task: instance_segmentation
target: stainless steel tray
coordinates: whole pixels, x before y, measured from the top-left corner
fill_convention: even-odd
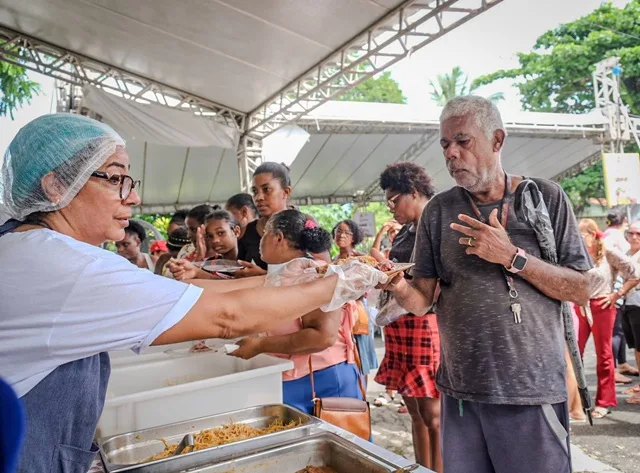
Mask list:
[[[338,473],[388,473],[396,470],[400,467],[365,450],[333,433],[321,433],[271,448],[248,454],[245,456],[192,470],[188,473],[295,473],[309,465],[323,467],[331,467]]]
[[[209,464],[218,459],[228,459],[250,450],[255,450],[306,436],[318,420],[289,406],[277,404],[255,407],[132,432],[98,440],[101,457],[108,473],[132,472],[174,473],[198,466]],[[178,443],[187,433],[194,433],[231,423],[241,423],[256,427],[263,428],[278,420],[287,423],[293,420],[300,421],[301,425],[288,430],[181,455],[144,463],[139,463],[164,450],[163,438],[170,443]]]

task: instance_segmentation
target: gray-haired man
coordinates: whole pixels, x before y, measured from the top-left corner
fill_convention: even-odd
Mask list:
[[[440,141],[448,169],[458,186],[435,196],[425,208],[417,233],[412,281],[397,276],[388,286],[400,304],[411,313],[425,313],[433,303],[436,283],[440,282],[441,291],[436,310],[442,345],[441,366],[436,380],[442,395],[442,448],[445,473],[565,473],[571,471],[565,377],[564,344],[560,300],[569,300],[579,304],[587,304],[589,293],[585,273],[592,265],[583,245],[575,218],[565,195],[559,186],[547,180],[534,179],[551,214],[560,265],[554,266],[542,260],[534,230],[516,218],[512,198],[522,178],[506,174],[500,163],[506,134],[499,111],[490,101],[477,96],[455,97],[445,107],[440,118]]]

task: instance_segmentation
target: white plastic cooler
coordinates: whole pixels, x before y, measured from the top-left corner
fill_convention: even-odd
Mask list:
[[[260,355],[251,360],[246,361],[217,352],[166,355],[166,359],[159,359],[137,364],[116,366],[112,370],[104,409],[98,424],[97,437],[104,437],[254,406],[282,402],[282,372],[294,367],[291,361],[265,355]]]

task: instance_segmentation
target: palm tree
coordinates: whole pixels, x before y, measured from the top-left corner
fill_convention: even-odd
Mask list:
[[[437,75],[436,80],[437,84],[430,80],[429,84],[431,88],[430,94],[433,101],[442,107],[453,97],[473,94],[479,86],[473,83],[469,84],[469,77],[463,72],[459,66],[455,66],[452,70],[450,74],[442,74]],[[504,95],[501,91],[486,97],[494,103],[504,100]]]

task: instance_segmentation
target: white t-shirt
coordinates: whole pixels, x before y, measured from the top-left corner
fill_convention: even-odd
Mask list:
[[[194,305],[202,293],[200,288],[159,276],[137,267],[118,255],[49,230],[44,229],[18,233],[10,233],[0,238],[0,375],[10,384],[21,398],[57,367],[63,364],[107,351],[131,349],[138,352],[149,346],[157,337],[180,321]]]

